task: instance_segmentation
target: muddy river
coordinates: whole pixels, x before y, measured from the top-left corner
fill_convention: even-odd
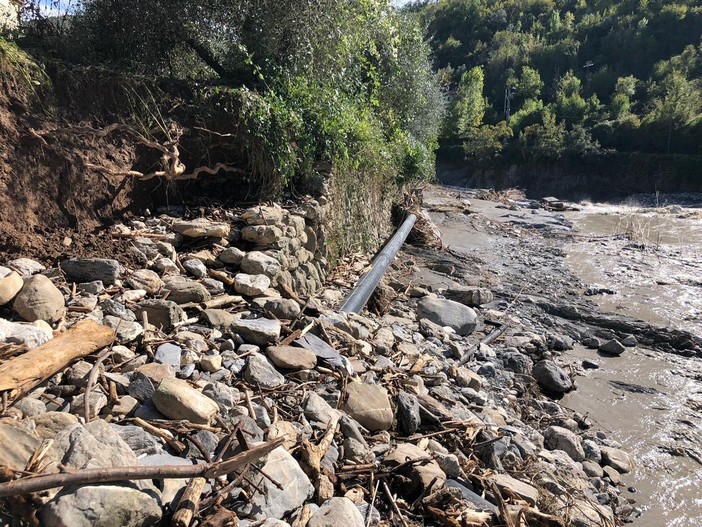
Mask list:
[[[595,359],[601,367],[577,379],[578,390],[568,395],[562,403],[576,411],[587,413],[638,459],[638,468],[624,478],[624,494],[645,511],[633,524],[639,526],[702,527],[702,361],[637,348],[619,357],[597,357],[596,352],[578,347],[570,352],[574,357]],[[584,283],[592,286],[592,299],[604,310],[638,318],[654,324],[671,326],[702,335],[702,196],[660,196],[656,208],[650,201],[623,205],[584,205],[581,211],[565,214],[577,226],[579,233],[567,247],[567,265]]]

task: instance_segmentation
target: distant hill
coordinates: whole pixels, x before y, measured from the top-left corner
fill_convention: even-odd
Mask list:
[[[441,0],[437,2],[416,2],[407,8],[419,12],[425,23],[438,70],[453,99],[442,136],[444,145],[463,145],[466,158],[480,161],[541,159],[552,160],[567,156],[594,156],[611,151],[702,155],[702,4],[697,0],[624,0]]]

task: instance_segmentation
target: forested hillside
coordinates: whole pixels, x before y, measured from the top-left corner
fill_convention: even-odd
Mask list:
[[[443,133],[447,145],[462,144],[468,160],[489,161],[499,158],[515,161],[559,159],[564,156],[591,156],[613,151],[670,154],[702,154],[702,6],[699,1],[631,0],[619,2],[608,0],[442,0],[414,4],[408,8],[421,14],[428,29],[440,76],[450,89],[452,103]]]

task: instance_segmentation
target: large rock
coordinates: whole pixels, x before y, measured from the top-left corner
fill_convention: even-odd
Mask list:
[[[168,418],[177,420],[184,419],[197,424],[209,424],[220,409],[216,402],[190,386],[187,382],[172,378],[165,378],[159,385],[153,395],[152,399],[155,407]]]
[[[561,368],[554,362],[550,360],[541,360],[533,367],[532,374],[540,387],[548,391],[556,393],[564,393],[573,389],[573,383],[566,371]]]
[[[205,309],[202,313],[202,318],[214,328],[224,333],[230,331],[232,325],[236,320],[235,316],[230,312],[220,309]]]
[[[263,274],[253,275],[242,273],[235,274],[235,289],[238,293],[249,296],[255,297],[264,295],[266,291],[270,286],[271,282],[269,277]]]
[[[131,466],[139,464],[135,454],[116,432],[110,424],[103,420],[97,419],[85,425],[75,424],[63,429],[54,437],[54,441],[41,462],[40,467],[43,471],[50,473],[59,472],[59,464],[69,468],[80,469],[90,463],[94,466],[105,468],[120,466]],[[37,417],[33,420],[38,423]]]
[[[333,497],[325,502],[312,516],[308,522],[306,527],[364,527],[365,523],[364,519],[357,507],[348,497]]]
[[[230,224],[218,222],[213,222],[203,218],[199,218],[192,220],[176,220],[171,227],[173,231],[181,234],[187,238],[197,238],[208,237],[225,238],[229,235],[230,229]]]
[[[316,393],[310,390],[305,398],[302,405],[304,414],[307,419],[314,423],[320,423],[324,429],[326,428],[331,419],[339,413],[336,409],[332,408],[330,404]]]
[[[50,326],[42,321],[36,321],[32,324],[11,322],[4,319],[0,319],[0,342],[4,342],[14,344],[24,344],[28,350],[35,348],[47,342],[54,336]]]
[[[573,460],[579,462],[585,460],[585,454],[579,437],[573,432],[565,428],[557,426],[549,426],[544,433],[545,446],[550,450],[562,450]]]
[[[370,431],[388,430],[392,425],[393,419],[393,413],[387,391],[383,386],[354,382],[350,382],[347,387],[347,398],[343,409],[353,418]]]
[[[32,259],[26,258],[18,258],[7,262],[7,266],[18,271],[22,276],[27,277],[45,271],[46,267],[42,264]]]
[[[269,206],[266,205],[253,207],[246,210],[241,214],[241,218],[249,225],[276,225],[281,223],[284,217],[288,215],[287,211],[277,204],[274,204]]]
[[[231,326],[231,330],[239,334],[247,342],[261,346],[265,346],[273,343],[279,338],[281,329],[281,324],[278,320],[274,320],[265,318],[260,318],[256,319],[239,319],[232,322]]]
[[[221,252],[218,256],[218,258],[223,264],[239,266],[246,254],[244,251],[235,247],[228,247]]]
[[[174,302],[170,300],[154,299],[152,300],[147,300],[139,304],[138,312],[144,311],[146,312],[149,324],[161,329],[166,333],[170,333],[176,324],[186,319],[184,311]]]
[[[118,261],[113,259],[102,259],[98,258],[86,259],[76,259],[65,260],[61,262],[61,268],[66,274],[68,280],[79,283],[100,280],[106,285],[113,285],[118,278],[122,269]]]
[[[516,479],[508,474],[493,474],[489,479],[501,489],[504,489],[508,491],[512,494],[520,497],[530,505],[533,506],[538,502],[539,494],[538,489],[529,484]]]
[[[398,445],[395,449],[388,453],[384,460],[384,464],[394,468],[403,465],[399,470],[400,474],[406,477],[409,481],[406,487],[406,496],[412,499],[423,492],[429,493],[433,490],[441,488],[444,484],[446,480],[446,475],[441,469],[437,462],[432,460],[430,454],[411,443],[404,443]],[[414,463],[406,463],[409,461],[418,461]]]
[[[269,454],[261,471],[257,471],[251,478],[253,483],[259,491],[252,493],[251,503],[253,507],[252,514],[259,518],[280,518],[300,507],[304,502],[312,496],[314,488],[296,460],[282,447],[278,447]]]
[[[265,389],[271,389],[276,388],[283,384],[285,380],[281,373],[277,372],[270,362],[262,355],[258,353],[252,353],[247,360],[247,365],[244,374],[244,378],[251,384],[260,386]]]
[[[158,499],[153,495],[128,486],[106,485],[98,486],[84,486],[62,492],[50,502],[40,509],[39,516],[42,525],[54,527],[145,527],[153,525],[160,520],[162,513]]]
[[[24,283],[21,276],[16,272],[5,267],[0,267],[0,306],[4,305],[12,301],[22,288]]]
[[[259,306],[264,312],[273,316],[278,319],[285,320],[290,320],[296,318],[300,313],[301,309],[299,303],[292,299],[276,297],[261,297],[254,299],[253,303]]]
[[[317,358],[314,352],[302,347],[284,346],[271,346],[266,350],[268,358],[279,368],[294,370],[311,369],[315,367],[317,362]]]
[[[443,293],[445,297],[449,299],[471,307],[476,307],[491,302],[493,299],[493,295],[491,291],[484,288],[468,286],[455,286],[448,289]]]
[[[627,473],[634,469],[634,464],[628,454],[622,450],[610,447],[601,446],[602,464],[604,466],[609,466],[615,469],[620,473]]]
[[[450,327],[460,335],[469,335],[477,328],[478,320],[477,315],[473,309],[457,302],[450,300],[443,299],[433,296],[429,296],[422,299],[418,304],[418,319],[427,319],[441,326],[446,326]]]
[[[616,339],[612,339],[607,342],[603,344],[599,347],[599,352],[610,355],[618,356],[622,355],[626,348],[623,344]]]
[[[190,302],[199,303],[210,300],[211,295],[207,289],[201,284],[180,275],[175,275],[164,278],[164,289],[169,292],[167,299],[179,304],[190,303]]]
[[[410,435],[414,434],[418,430],[421,423],[419,404],[416,396],[405,392],[399,392],[397,398],[397,417],[400,428],[405,434]]]
[[[10,470],[19,471],[26,469],[27,463],[41,443],[41,439],[36,435],[29,432],[13,423],[0,423],[0,442],[3,446],[0,450],[0,466],[8,467]]]
[[[194,258],[190,258],[182,262],[183,267],[189,274],[198,278],[203,278],[207,276],[208,271],[205,263],[203,263],[200,259]]]
[[[131,274],[126,280],[126,281],[132,288],[145,290],[149,294],[154,294],[158,292],[164,284],[158,274],[153,271],[146,269],[140,269]]]
[[[250,274],[263,274],[271,278],[277,277],[281,270],[281,264],[274,258],[260,251],[252,251],[247,253],[240,263],[240,267],[243,272]]]
[[[251,225],[242,229],[241,233],[242,239],[249,241],[257,245],[270,245],[283,237],[283,231],[279,228],[273,225]]]
[[[143,335],[144,329],[140,323],[123,319],[112,315],[107,315],[103,317],[103,325],[107,326],[115,331],[117,341],[121,344],[126,344],[135,340]]]
[[[64,412],[49,411],[43,414],[37,415],[32,418],[35,426],[34,431],[41,439],[52,439],[62,431],[74,425],[78,424],[78,419],[75,415]]]
[[[50,322],[55,322],[61,319],[65,314],[65,302],[64,297],[60,290],[52,283],[50,279],[43,275],[34,275],[24,281],[22,289],[16,296],[13,304],[13,308],[17,314],[25,320],[29,321],[44,320]]]

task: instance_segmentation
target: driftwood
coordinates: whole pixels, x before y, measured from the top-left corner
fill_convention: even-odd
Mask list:
[[[114,341],[115,333],[112,329],[91,320],[86,320],[77,323],[69,330],[50,341],[20,356],[14,358],[0,365],[0,392],[10,403],[15,401],[67,366],[76,359],[85,357],[109,345]]]
[[[206,479],[202,477],[197,477],[191,479],[186,487],[178,504],[177,509],[172,518],[171,523],[172,527],[189,527],[194,516],[198,511],[201,495],[206,483]]]
[[[74,472],[43,475],[24,478],[17,480],[0,484],[0,498],[33,493],[53,488],[66,486],[100,484],[134,480],[184,478],[195,478],[200,477],[208,479],[226,475],[266,455],[284,442],[282,437],[269,442],[256,446],[233,457],[224,461],[193,465],[139,466],[103,468],[78,470]]]

